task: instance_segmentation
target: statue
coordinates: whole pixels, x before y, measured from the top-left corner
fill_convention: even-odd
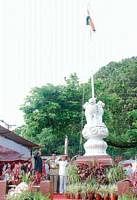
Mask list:
[[[105,104],[101,101],[96,102],[96,98],[90,98],[83,106],[85,110],[85,115],[87,123],[85,125],[82,131],[83,138],[84,137],[87,141],[84,145],[85,150],[85,154],[86,156],[95,155],[107,155],[106,151],[107,147],[107,143],[102,139],[108,136],[108,130],[106,126],[103,122],[102,118],[103,118],[104,111],[103,107],[104,109]]]
[[[85,110],[85,115],[88,127],[89,126],[101,125],[103,123],[102,120],[102,119],[104,112],[103,108],[105,104],[101,101],[98,101],[96,104],[96,99],[94,98],[90,98],[88,102],[86,102],[83,106]]]
[[[96,112],[96,116],[97,124],[100,125],[103,123],[104,124],[102,121],[103,116],[104,112],[103,107],[104,109],[105,104],[101,101],[98,101],[97,106]]]
[[[90,98],[89,101],[84,104],[83,107],[85,110],[85,114],[86,120],[88,125],[94,124],[95,122],[96,117],[95,119],[96,107],[96,99],[94,98]]]

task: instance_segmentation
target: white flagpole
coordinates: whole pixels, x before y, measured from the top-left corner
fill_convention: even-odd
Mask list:
[[[94,81],[93,72],[91,76],[91,81],[92,93],[92,98],[96,97],[95,96],[94,91]]]
[[[92,94],[92,98],[96,97],[95,96],[94,82],[93,70],[91,73],[91,84]],[[90,41],[89,44],[91,44],[92,38],[92,33],[91,26],[89,32],[89,37]],[[88,12],[89,16],[90,14],[90,13],[88,9],[87,8]],[[89,5],[88,6],[89,8]],[[91,16],[90,15],[90,17],[91,17]],[[89,52],[90,52],[90,51],[89,50]]]
[[[65,139],[64,150],[64,154],[67,155],[68,155],[68,136],[66,135]]]

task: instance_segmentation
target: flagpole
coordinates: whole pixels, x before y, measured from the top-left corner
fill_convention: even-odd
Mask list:
[[[95,27],[92,21],[89,10],[87,10],[88,14],[90,17],[90,24],[91,26],[89,32],[89,37],[90,41],[89,44],[91,44],[92,38],[92,32],[93,30],[95,33],[95,30],[96,32]],[[93,70],[92,69],[91,76],[91,84],[92,94],[92,98],[96,97],[95,96],[94,82]],[[92,31],[91,29],[92,26]],[[90,52],[90,51],[89,50],[89,52]]]
[[[90,25],[90,28],[89,35],[90,33],[89,38],[90,40],[89,45],[91,43],[92,35],[92,31],[95,32],[96,31],[95,28],[94,24],[90,16],[90,13],[88,9],[87,8],[87,13],[88,15],[86,19],[86,25]],[[94,88],[94,80],[93,71],[91,74],[91,85],[92,93],[92,97],[93,99],[95,95]],[[82,134],[80,134],[80,138],[79,149],[79,154],[83,153],[82,152]],[[83,108],[82,110],[81,125],[81,130],[83,127]],[[84,103],[84,85],[83,87],[83,93],[82,97],[83,95],[82,100],[82,106]],[[89,51],[90,53],[90,50]]]
[[[94,87],[94,79],[93,74],[92,72],[91,78],[91,82],[92,94],[92,98],[96,97],[95,96]]]
[[[65,138],[64,149],[64,154],[67,155],[68,155],[68,137],[67,134]]]

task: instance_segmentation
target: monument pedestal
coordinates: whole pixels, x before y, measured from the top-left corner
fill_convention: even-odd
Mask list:
[[[77,157],[76,162],[78,164],[87,163],[85,164],[92,165],[98,165],[109,166],[113,165],[113,161],[111,157],[108,155],[95,155],[97,156],[93,155],[95,156],[81,156]]]

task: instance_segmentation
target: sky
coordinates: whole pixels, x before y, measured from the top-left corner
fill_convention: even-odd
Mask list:
[[[137,4],[137,0],[0,0],[0,85],[0,120],[4,120],[9,124],[14,124],[18,126],[23,125],[23,114],[19,109],[24,102],[25,98],[33,87],[39,87],[48,83],[59,84],[64,84],[64,77],[68,77],[71,73],[76,72],[81,82],[86,81],[90,78],[91,74],[96,72],[101,67],[112,61],[117,61],[137,55],[137,11],[136,13]],[[90,10],[91,16],[96,27],[96,32],[89,36],[89,30],[86,25],[87,6]]]

